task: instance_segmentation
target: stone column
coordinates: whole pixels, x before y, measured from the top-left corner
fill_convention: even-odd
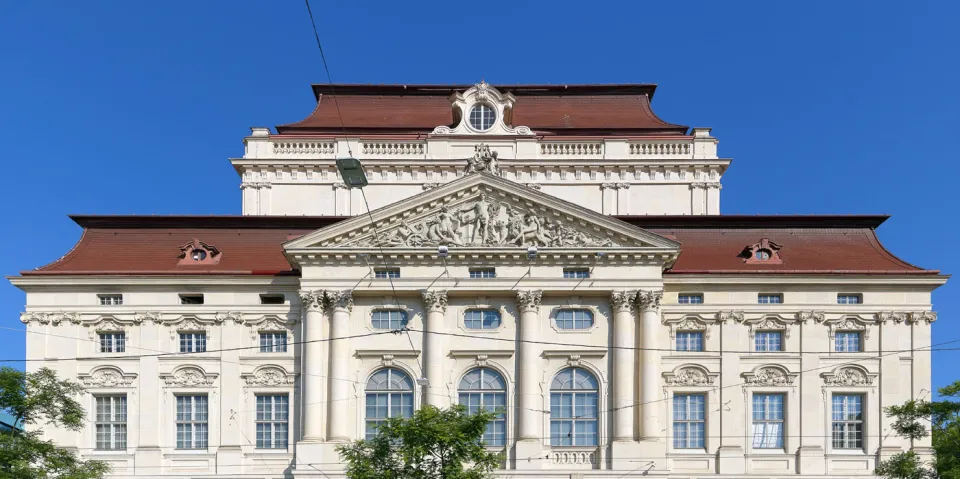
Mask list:
[[[326,291],[325,296],[332,310],[330,326],[329,365],[328,369],[329,395],[328,440],[336,442],[345,442],[350,440],[348,426],[349,415],[344,412],[349,410],[348,401],[352,387],[349,371],[350,355],[350,341],[346,339],[339,339],[348,335],[350,315],[353,307],[352,290],[343,290],[341,291]]]
[[[303,358],[303,370],[300,375],[303,407],[303,440],[309,442],[319,442],[323,440],[322,421],[324,406],[322,395],[323,385],[320,378],[325,374],[321,369],[322,359],[322,333],[323,311],[323,290],[301,290],[300,298],[304,313],[303,318],[303,347],[301,351]]]
[[[517,395],[518,399],[519,428],[518,428],[515,463],[517,469],[539,469],[543,467],[541,456],[543,448],[541,437],[543,432],[539,422],[543,414],[538,411],[543,409],[543,399],[539,384],[539,356],[537,345],[525,342],[536,340],[539,329],[539,311],[542,295],[541,290],[517,291],[518,304],[520,312],[519,339],[517,346],[517,361],[519,374],[518,391]]]
[[[614,398],[613,405],[615,412],[613,434],[613,441],[634,441],[634,422],[635,412],[632,407],[634,403],[634,351],[636,340],[634,322],[634,307],[636,299],[636,292],[628,291],[614,291],[611,295],[611,304],[613,312],[613,373]]]
[[[437,290],[429,291],[425,290],[421,292],[426,311],[426,317],[424,323],[424,331],[422,339],[423,345],[423,363],[428,384],[423,392],[425,404],[443,407],[447,406],[444,394],[443,381],[442,377],[444,364],[441,337],[433,333],[438,331],[442,326],[447,304],[447,290]]]
[[[661,359],[658,349],[661,345],[657,341],[658,333],[661,327],[660,314],[660,303],[663,291],[641,291],[638,295],[638,302],[641,313],[641,407],[642,439],[646,441],[657,441],[661,433],[659,413],[662,409],[659,395],[661,371]]]

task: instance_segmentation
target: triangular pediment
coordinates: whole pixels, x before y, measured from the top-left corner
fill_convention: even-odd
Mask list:
[[[530,246],[546,249],[647,250],[659,252],[678,251],[679,243],[618,220],[511,181],[486,173],[474,173],[434,189],[322,229],[286,243],[285,248],[288,252],[304,249],[434,249],[441,244],[452,248],[509,249]]]

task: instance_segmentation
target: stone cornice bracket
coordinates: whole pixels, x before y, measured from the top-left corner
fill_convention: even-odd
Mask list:
[[[215,316],[215,321],[218,323],[222,323],[228,320],[232,320],[236,324],[242,324],[244,321],[244,316],[242,312],[217,312]]]
[[[324,290],[301,290],[299,292],[302,308],[306,311],[317,311],[322,312],[324,307],[325,295]]]
[[[445,312],[447,308],[447,290],[423,290],[421,293],[424,303],[428,312]]]
[[[721,183],[717,182],[711,182],[705,184],[705,187],[709,189],[718,189],[718,190],[722,189],[722,187]]]
[[[332,187],[335,189],[348,189],[348,186],[343,182],[336,182],[332,184]]]
[[[717,318],[720,323],[726,323],[730,321],[734,321],[740,323],[744,323],[744,315],[743,311],[721,311],[717,313]]]
[[[621,291],[615,291],[611,292],[611,304],[614,312],[632,312],[636,302],[637,295],[636,291],[628,291],[625,290]]]
[[[799,311],[797,314],[797,319],[802,323],[806,323],[811,320],[817,323],[823,323],[825,320],[825,316],[824,312],[820,311]]]
[[[428,183],[424,183],[421,185],[423,190],[430,190],[439,187],[441,184],[437,182],[426,182]]]
[[[639,291],[637,295],[637,301],[641,312],[654,311],[659,311],[661,300],[663,296],[663,290],[657,290],[655,291]]]
[[[921,321],[923,321],[927,324],[931,324],[932,322],[936,321],[937,317],[937,313],[932,311],[919,311],[910,313],[908,320],[908,324],[917,324]]]
[[[907,322],[909,318],[909,313],[905,312],[897,311],[883,311],[877,314],[878,323],[885,324],[886,322],[891,321],[896,324]]]
[[[335,311],[338,310],[350,312],[353,307],[353,303],[352,290],[344,290],[334,291],[328,290],[323,293],[326,301]]]
[[[704,189],[707,187],[707,183],[703,182],[693,182],[689,184],[690,189]]]
[[[517,291],[517,299],[521,312],[539,312],[539,308],[542,300],[542,290],[527,290],[525,291]]]
[[[23,312],[20,316],[20,321],[25,324],[28,324],[34,322],[41,324],[51,324],[55,326],[59,325],[63,321],[67,321],[73,324],[81,324],[81,318],[79,313],[71,312],[64,313],[62,312],[51,313],[31,312]]]
[[[155,324],[161,324],[164,322],[162,313],[158,312],[138,312],[134,314],[134,323],[141,323],[149,321]]]

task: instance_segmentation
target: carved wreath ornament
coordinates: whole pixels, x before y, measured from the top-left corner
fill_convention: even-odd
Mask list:
[[[475,201],[453,207],[443,206],[440,211],[414,222],[403,221],[396,227],[380,236],[378,241],[373,237],[367,237],[346,246],[365,247],[387,246],[400,247],[414,247],[444,245],[463,246],[531,246],[554,247],[586,247],[597,246],[606,247],[619,246],[609,239],[585,233],[551,219],[546,219],[535,213],[490,199],[482,193]]]

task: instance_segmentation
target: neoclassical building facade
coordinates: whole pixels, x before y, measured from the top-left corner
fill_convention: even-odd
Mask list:
[[[732,160],[720,157],[711,130],[666,123],[651,111],[654,85],[495,85],[313,85],[317,105],[307,119],[274,128],[252,128],[241,157],[230,160],[240,179],[242,216],[72,216],[85,229],[77,245],[57,261],[10,278],[24,293],[28,368],[49,367],[87,387],[88,426],[80,431],[44,430],[58,444],[113,465],[113,477],[332,478],[345,476],[335,446],[375,434],[379,423],[427,405],[498,411],[483,437],[489,448],[505,453],[500,477],[598,478],[833,477],[870,476],[878,461],[910,448],[929,455],[929,440],[907,441],[894,436],[882,408],[930,393],[931,294],[947,277],[902,261],[882,247],[875,232],[885,216],[737,216],[720,214],[721,180]],[[369,184],[351,188],[335,166],[337,158],[359,158]]]

